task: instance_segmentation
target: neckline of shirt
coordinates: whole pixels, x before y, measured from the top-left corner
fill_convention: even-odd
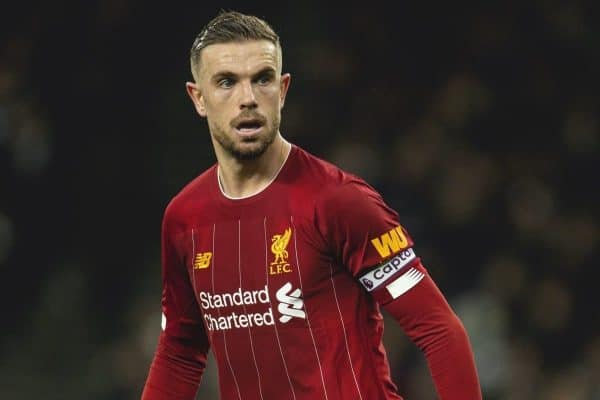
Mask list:
[[[233,197],[228,195],[223,191],[219,176],[219,168],[218,163],[215,171],[215,175],[217,191],[221,198],[229,201],[236,202],[241,202],[251,200],[255,198],[265,192],[277,179],[281,174],[284,168],[288,164],[288,160],[289,160],[292,153],[295,149],[294,145],[290,143],[290,148],[284,160],[277,171],[266,185],[255,192],[251,194],[245,196],[239,197]]]

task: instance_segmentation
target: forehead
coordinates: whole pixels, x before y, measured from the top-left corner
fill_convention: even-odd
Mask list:
[[[276,45],[266,40],[260,40],[258,41],[250,40],[246,41],[212,44],[202,50],[200,62],[200,72],[211,75],[222,71],[226,71],[238,73],[250,72],[256,69],[261,69],[265,67],[270,66],[277,70],[279,65],[279,53]]]

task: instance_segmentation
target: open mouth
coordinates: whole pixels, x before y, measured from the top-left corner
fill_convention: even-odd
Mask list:
[[[256,113],[246,113],[246,115],[240,115],[232,121],[231,125],[239,135],[246,136],[251,136],[256,134],[261,131],[261,130],[266,123],[266,119],[262,116]]]
[[[263,122],[258,119],[250,119],[246,120],[243,120],[237,123],[235,126],[236,131],[240,134],[246,136],[253,135],[259,132],[263,126]]]

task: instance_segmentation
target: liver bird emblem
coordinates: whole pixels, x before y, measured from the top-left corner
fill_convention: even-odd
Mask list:
[[[291,228],[287,228],[283,234],[277,234],[272,237],[272,243],[271,250],[275,256],[275,259],[272,264],[286,263],[289,255],[286,249],[289,243],[292,233]]]

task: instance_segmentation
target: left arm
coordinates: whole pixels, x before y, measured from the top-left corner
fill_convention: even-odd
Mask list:
[[[427,360],[431,375],[441,400],[478,400],[482,398],[472,350],[465,328],[427,272],[412,249],[413,241],[405,230],[400,226],[397,213],[386,205],[380,195],[364,182],[358,179],[322,193],[317,212],[317,225],[325,240],[334,250],[339,260],[376,300],[395,318],[409,338],[421,349]]]
[[[406,334],[424,354],[440,400],[467,399],[478,400],[482,398],[472,350],[467,333],[463,325],[421,263],[418,261],[412,265],[405,267],[397,278],[389,280],[388,287],[397,282],[406,284],[407,276],[411,270],[416,270],[412,274],[418,277],[422,276],[419,282],[395,298],[387,287],[382,287],[375,296],[383,307],[400,325]]]

